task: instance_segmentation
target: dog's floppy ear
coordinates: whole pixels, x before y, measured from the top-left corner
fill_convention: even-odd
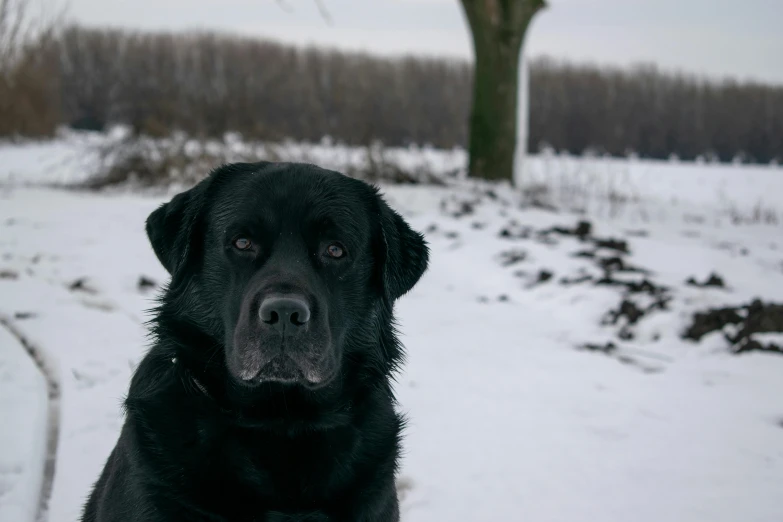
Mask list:
[[[169,202],[162,205],[150,214],[146,222],[146,232],[153,249],[157,257],[166,270],[173,276],[179,268],[183,266],[190,253],[191,247],[192,233],[203,206],[204,180],[199,185],[185,192],[178,194]]]
[[[429,250],[423,236],[419,233],[411,229],[407,222],[397,213],[389,207],[379,194],[378,196],[380,218],[381,250],[379,262],[381,270],[381,278],[385,295],[393,301],[408,292],[417,282],[427,268],[429,255]]]

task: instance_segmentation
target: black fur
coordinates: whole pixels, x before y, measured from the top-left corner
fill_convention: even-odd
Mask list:
[[[395,479],[403,420],[395,411],[390,379],[403,355],[393,329],[393,302],[413,287],[427,267],[428,251],[424,240],[365,183],[311,165],[259,163],[223,166],[195,187],[154,211],[147,220],[147,233],[157,257],[172,276],[152,324],[156,342],[134,373],[126,403],[126,419],[119,439],[84,509],[83,522],[232,521],[318,522],[335,521],[389,522],[399,520]],[[274,328],[257,313],[261,302],[277,295],[291,295],[306,303],[313,315],[308,322]],[[348,253],[343,259],[325,254],[335,243]],[[253,248],[237,250],[235,238],[248,238]]]

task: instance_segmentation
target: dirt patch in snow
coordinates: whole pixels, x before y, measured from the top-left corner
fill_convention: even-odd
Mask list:
[[[724,279],[719,275],[715,273],[711,273],[707,279],[703,282],[699,282],[693,277],[691,277],[686,280],[686,284],[690,286],[698,287],[703,288],[711,287],[718,288],[727,288]]]
[[[141,275],[137,282],[137,286],[138,290],[142,292],[151,290],[157,288],[158,284],[155,280],[147,276]]]
[[[713,332],[721,332],[735,354],[751,351],[759,351],[783,354],[783,343],[772,342],[759,339],[759,334],[779,333],[783,334],[783,304],[765,303],[760,300],[754,300],[748,304],[735,307],[720,308],[712,309],[694,314],[690,325],[683,334],[683,338],[695,341],[699,341],[706,335]]]

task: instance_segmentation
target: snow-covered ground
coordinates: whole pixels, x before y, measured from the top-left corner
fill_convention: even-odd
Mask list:
[[[733,356],[721,334],[711,334],[698,344],[680,339],[694,312],[715,306],[738,305],[754,298],[780,302],[783,291],[783,227],[760,223],[737,226],[726,213],[726,200],[747,209],[761,201],[765,207],[783,209],[783,170],[770,167],[719,167],[587,159],[577,174],[561,168],[562,180],[586,175],[594,165],[612,165],[595,175],[628,177],[656,215],[633,212],[638,201],[625,203],[621,214],[600,211],[615,204],[593,192],[584,217],[519,206],[520,195],[505,187],[476,186],[460,181],[449,187],[386,186],[389,199],[432,244],[432,266],[418,286],[397,307],[408,357],[397,386],[401,407],[409,418],[401,480],[403,518],[405,522],[514,520],[537,521],[735,521],[778,522],[783,520],[783,356],[753,352]],[[90,163],[71,147],[57,143],[0,148],[0,270],[0,312],[41,356],[60,393],[56,466],[47,516],[50,522],[73,522],[117,437],[122,420],[120,406],[132,371],[147,347],[145,320],[157,289],[138,284],[142,276],[159,284],[167,279],[145,239],[143,221],[163,197],[81,192],[19,186],[20,181],[72,180],[79,167]],[[650,280],[664,291],[630,295],[623,287],[597,284],[600,261],[614,257],[647,272],[616,272],[617,280]],[[607,314],[629,298],[641,305],[663,295],[669,305],[651,311],[634,325],[606,324]],[[0,392],[30,401],[28,420],[2,424],[0,440],[22,440],[15,431],[38,412],[40,391],[20,394],[17,386],[3,380]],[[573,228],[580,218],[592,221],[591,237],[626,240],[629,254],[550,229],[554,226]],[[700,288],[683,284],[689,276],[703,281],[713,271],[725,278],[726,288]],[[23,453],[0,448],[0,470],[10,469]],[[553,169],[557,159],[538,157],[529,168]],[[11,497],[0,483],[0,513]],[[586,350],[584,344],[602,346],[613,340],[616,349]],[[574,256],[589,250],[594,257]]]
[[[571,156],[548,152],[531,156],[524,162],[519,181],[530,198],[559,207],[605,217],[662,221],[718,210],[741,220],[783,223],[783,167],[771,165],[736,165]],[[127,136],[127,129],[119,127],[106,134],[81,133],[63,130],[57,139],[19,144],[0,141],[0,184],[60,184],[84,181],[101,168],[100,151]],[[255,158],[310,162],[345,172],[366,167],[368,149],[335,144],[326,139],[320,144],[247,142],[229,133],[222,141],[199,142],[182,137],[159,140],[174,149],[181,146],[188,155],[195,158],[202,154],[235,161]],[[424,171],[442,177],[463,174],[467,159],[464,149],[442,150],[425,147],[383,149],[379,152],[387,162],[408,172]]]
[[[34,520],[38,514],[43,486],[47,452],[47,436],[49,432],[47,386],[46,381],[23,346],[6,327],[0,327],[0,416],[3,420],[4,428],[0,430],[0,521],[19,521]]]

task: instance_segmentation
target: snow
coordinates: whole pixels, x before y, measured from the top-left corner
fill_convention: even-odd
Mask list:
[[[0,280],[0,314],[13,317],[18,311],[33,314],[31,318],[13,321],[15,326],[57,363],[61,392],[60,430],[55,468],[57,472],[50,502],[50,520],[74,521],[78,518],[83,500],[114,444],[122,421],[120,406],[132,371],[146,349],[145,310],[152,306],[151,296],[140,294],[135,287],[141,273],[162,282],[165,273],[146,244],[142,222],[137,219],[153,210],[157,202],[123,197],[89,197],[52,191],[7,192],[0,202],[0,223],[4,223],[2,234],[3,268],[20,274],[17,280]],[[85,276],[86,291],[69,291],[69,285]]]
[[[587,513],[594,520],[781,520],[783,508],[777,500],[783,484],[783,440],[774,420],[783,414],[775,396],[781,392],[779,378],[783,361],[759,355],[736,359],[689,346],[676,338],[678,318],[667,318],[659,343],[637,342],[627,354],[638,357],[641,347],[656,358],[640,357],[662,371],[647,375],[603,356],[573,350],[572,345],[591,337],[602,338],[595,316],[616,301],[608,295],[569,295],[540,288],[527,295],[515,284],[487,281],[478,261],[493,249],[482,245],[481,231],[461,240],[467,245],[450,254],[447,241],[436,239],[432,269],[412,297],[400,303],[409,358],[399,395],[411,418],[404,471],[415,483],[405,505],[406,520],[584,520]],[[679,267],[670,267],[667,280],[680,281],[701,260],[679,254]],[[509,293],[511,304],[482,304],[469,297],[497,292]],[[753,286],[771,299],[783,286],[780,274],[764,291],[763,277]],[[676,243],[661,253],[663,241],[648,240],[662,258],[658,265],[665,269],[668,256],[678,252]],[[550,250],[545,245],[533,251],[532,257],[543,261]]]
[[[634,326],[634,339],[617,340],[618,325],[601,324],[604,317],[624,296],[619,288],[589,284],[561,285],[560,278],[601,274],[593,260],[572,256],[587,245],[572,236],[536,234],[553,226],[573,227],[580,217],[520,206],[520,194],[505,186],[493,186],[494,200],[485,186],[459,181],[449,187],[387,186],[387,197],[431,241],[432,265],[417,287],[396,305],[408,358],[396,384],[401,409],[409,418],[401,476],[404,522],[513,520],[542,521],[777,521],[783,520],[783,404],[783,357],[759,353],[731,355],[721,334],[710,334],[698,345],[679,338],[693,312],[714,306],[737,305],[755,297],[779,302],[783,289],[783,242],[779,226],[760,223],[735,226],[718,194],[723,190],[739,208],[754,204],[783,209],[782,171],[774,168],[587,160],[601,176],[624,168],[654,206],[664,218],[644,220],[629,203],[626,213],[612,219],[595,192],[587,199],[595,236],[627,239],[630,252],[624,261],[648,270],[654,283],[669,287],[670,309],[651,313]],[[73,162],[41,173],[40,157],[55,167],[57,146],[50,144],[29,145],[25,153],[10,145],[0,148],[0,250],[0,271],[13,272],[17,278],[0,278],[0,314],[43,352],[44,360],[58,378],[61,394],[55,476],[48,512],[50,522],[77,521],[84,500],[116,440],[122,421],[120,406],[132,371],[149,345],[144,324],[157,290],[138,289],[140,275],[162,284],[167,279],[144,236],[144,218],[164,199],[160,196],[101,194],[18,186],[26,175],[37,182],[78,178]],[[0,426],[0,464],[27,451],[32,436],[21,436],[15,427],[32,424],[35,410],[45,414],[40,377],[22,394],[21,372],[14,372],[19,385],[2,385],[3,404],[23,404],[24,419]],[[726,279],[726,289],[697,288],[683,284],[690,276],[702,281],[713,271]],[[41,491],[31,474],[14,481],[14,490]],[[585,343],[603,344],[613,340],[617,350],[605,353],[580,349]],[[501,228],[534,231],[527,239],[499,236]],[[524,259],[503,267],[504,251],[524,252]],[[532,160],[551,167],[572,160],[555,157]],[[552,271],[551,281],[537,282],[540,270]],[[3,362],[8,356],[5,338],[0,338]],[[8,507],[7,497],[0,495],[0,512]],[[682,217],[697,211],[704,219]],[[17,174],[11,184],[9,163]]]
[[[63,132],[57,139],[17,143],[0,141],[0,157],[3,161],[0,167],[0,183],[22,185],[72,183],[86,180],[93,172],[99,158],[95,153],[95,147],[108,139],[104,135]]]
[[[783,334],[779,333],[761,333],[755,335],[755,339],[763,344],[775,344],[783,347]]]
[[[546,193],[541,199],[556,206],[604,217],[640,221],[678,219],[702,220],[716,209],[734,219],[783,222],[783,166],[696,163],[567,155],[545,151],[537,154],[516,157],[515,171],[518,183],[531,194],[546,188]],[[62,130],[55,140],[18,143],[0,141],[0,185],[64,184],[84,181],[101,167],[100,148],[128,136],[128,129],[117,127],[107,134],[84,133]],[[366,148],[336,144],[327,138],[316,144],[292,142],[276,143],[247,142],[238,134],[227,134],[223,140],[200,143],[181,136],[168,139],[168,143],[183,141],[183,149],[194,158],[203,152],[236,161],[252,158],[263,159],[271,154],[285,161],[304,161],[346,172],[366,166],[368,153]],[[375,151],[388,162],[410,172],[426,171],[445,178],[464,171],[468,156],[463,149],[444,150],[412,146],[408,148],[386,148]]]
[[[39,499],[43,485],[46,454],[46,438],[48,431],[48,409],[47,386],[45,379],[23,347],[7,328],[0,324],[0,416],[3,420],[4,428],[0,429],[0,521],[35,522],[38,513]]]
[[[571,156],[546,152],[528,158],[522,166],[520,180],[530,189],[542,186],[549,187],[551,199],[555,206],[613,218],[621,217],[639,221],[660,220],[675,217],[679,220],[684,216],[692,220],[700,220],[716,209],[746,220],[758,213],[763,217],[768,214],[771,220],[783,223],[783,202],[780,197],[783,187],[783,167],[772,165],[752,165],[689,163],[670,161]]]

